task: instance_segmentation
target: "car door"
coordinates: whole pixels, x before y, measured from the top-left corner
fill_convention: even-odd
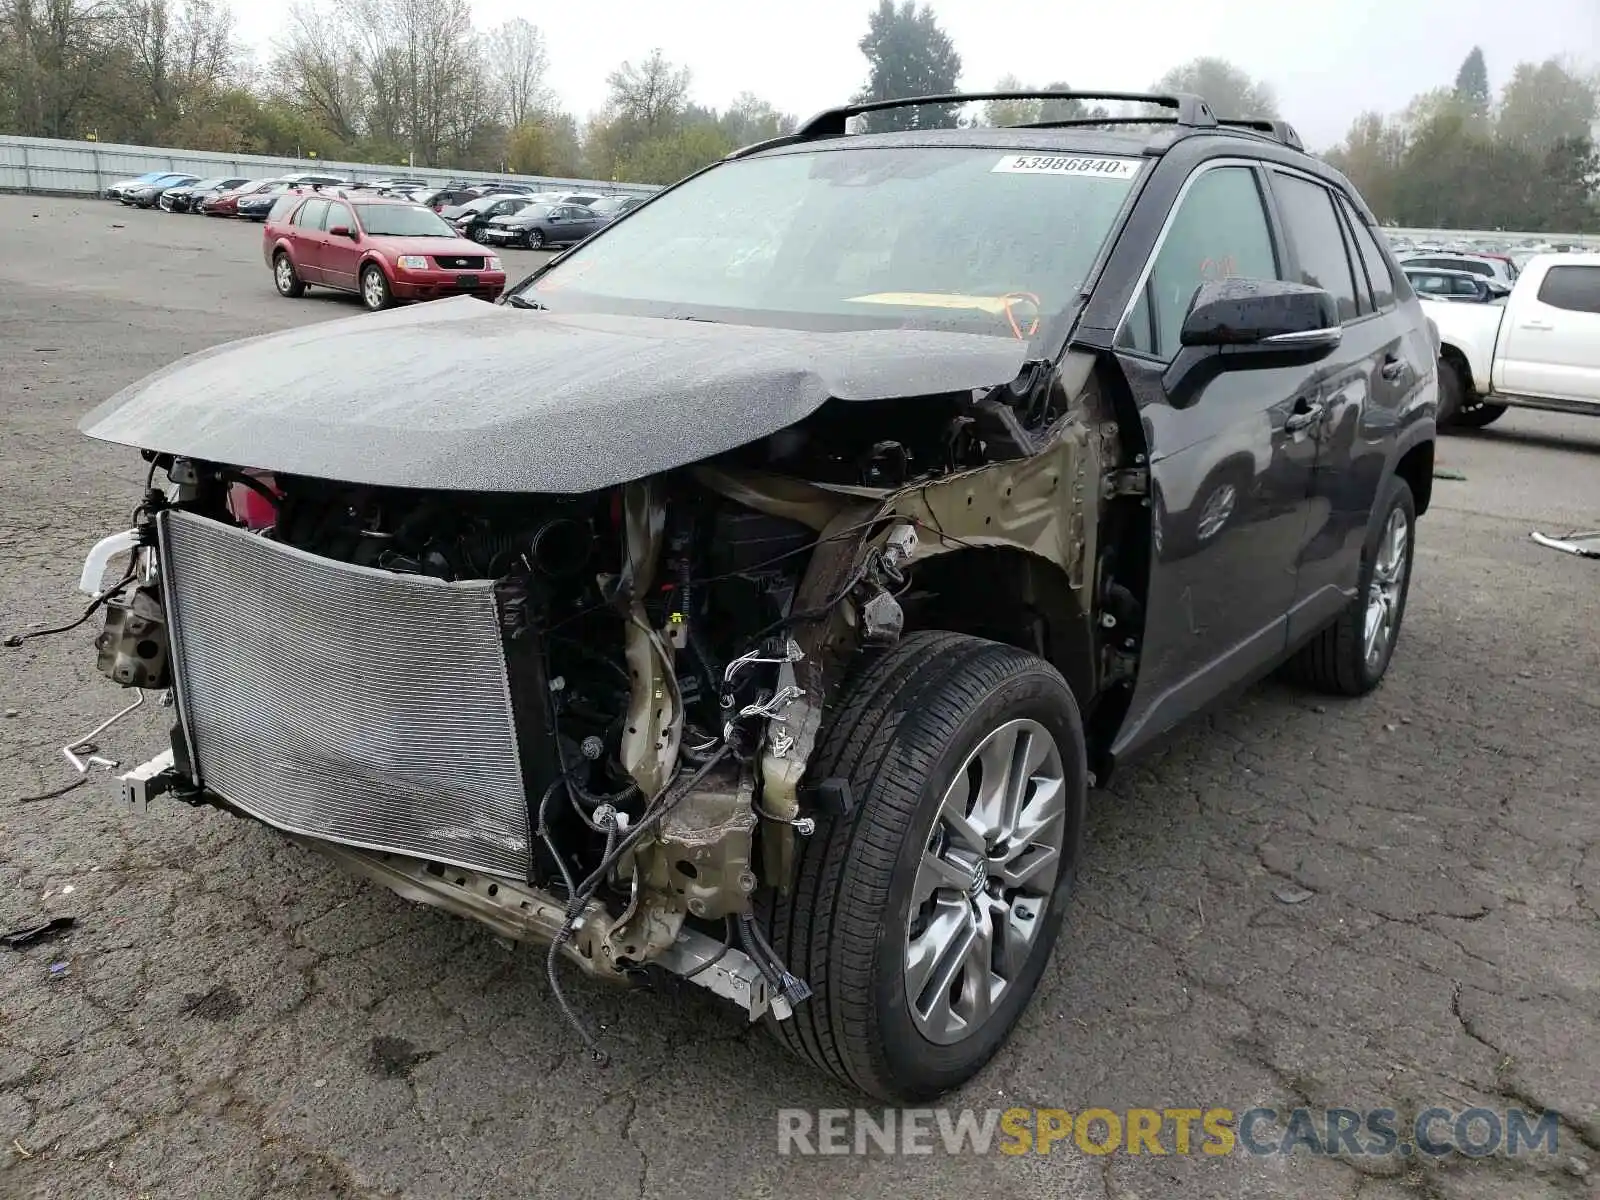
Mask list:
[[[363,247],[351,234],[359,234],[359,229],[349,206],[339,201],[330,201],[325,221],[325,232],[321,245],[320,264],[324,283],[329,286],[352,292],[357,290],[357,275]],[[349,233],[334,232],[341,228]]]
[[[1508,301],[1506,328],[1501,335],[1502,348],[1497,352],[1498,389],[1513,394],[1588,405],[1600,405],[1600,264],[1551,264],[1535,290],[1523,284],[1522,293]]]
[[[559,216],[559,222],[556,226],[554,236],[559,244],[570,244],[582,238],[585,234],[584,218],[587,212],[580,207],[569,204],[558,206],[553,216]]]
[[[606,223],[605,215],[587,206],[575,206],[574,211],[576,228],[574,241],[588,237]]]
[[[325,218],[330,202],[319,198],[311,198],[301,205],[292,217],[289,228],[290,253],[303,282],[316,284],[325,282],[322,270],[323,246],[326,239]]]
[[[1317,399],[1305,431],[1314,462],[1306,539],[1295,561],[1296,595],[1289,622],[1290,643],[1299,643],[1323,627],[1355,595],[1369,523],[1404,414],[1432,377],[1432,345],[1398,310],[1392,272],[1365,219],[1343,195],[1311,176],[1275,167],[1268,175],[1297,281],[1325,289],[1337,300],[1343,333],[1340,345],[1315,366]]]
[[[1162,379],[1178,350],[1180,326],[1201,283],[1226,277],[1286,279],[1289,263],[1267,203],[1263,171],[1251,162],[1225,160],[1201,165],[1183,186],[1117,336],[1118,359],[1138,404],[1149,456],[1153,552],[1147,593],[1145,635],[1135,692],[1114,752],[1121,754],[1151,739],[1222,692],[1259,674],[1286,649],[1288,616],[1295,594],[1295,563],[1305,535],[1314,458],[1310,432],[1290,416],[1315,404],[1321,384],[1317,366],[1281,366],[1221,373],[1181,407],[1170,402]]]

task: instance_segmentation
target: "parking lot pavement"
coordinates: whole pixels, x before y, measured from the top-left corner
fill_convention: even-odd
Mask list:
[[[607,1068],[590,1065],[550,999],[539,954],[505,949],[484,931],[350,880],[262,827],[170,804],[124,812],[103,780],[42,800],[70,779],[58,749],[120,706],[123,695],[93,671],[90,627],[0,654],[0,930],[70,912],[79,926],[57,942],[0,955],[0,1196],[235,1200],[300,1197],[1004,1195],[1010,1197],[1500,1198],[1587,1196],[1600,1176],[1600,790],[1599,566],[1535,547],[1528,530],[1600,525],[1600,422],[1515,412],[1482,436],[1442,441],[1440,462],[1466,478],[1440,481],[1420,530],[1410,611],[1389,679],[1370,699],[1336,703],[1267,683],[1192,728],[1094,798],[1087,868],[1042,992],[995,1063],[947,1107],[1397,1109],[1403,1123],[1425,1108],[1556,1109],[1563,1114],[1556,1154],[1433,1161],[1420,1156],[1085,1155],[1067,1138],[1048,1155],[779,1156],[776,1111],[863,1103],[787,1058],[734,1014],[696,995],[617,993],[573,981],[568,989],[614,1054]],[[77,436],[77,416],[118,387],[182,355],[239,336],[361,313],[354,299],[277,297],[259,253],[260,227],[68,201],[0,195],[0,633],[71,620],[80,558],[94,538],[125,526],[144,476],[134,455]],[[159,747],[155,716],[114,739],[130,760]]]

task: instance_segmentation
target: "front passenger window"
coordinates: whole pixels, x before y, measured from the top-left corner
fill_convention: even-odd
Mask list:
[[[1182,199],[1156,257],[1148,282],[1124,325],[1118,345],[1169,360],[1179,349],[1179,331],[1201,283],[1232,277],[1276,279],[1280,276],[1268,224],[1254,171],[1241,165],[1208,169],[1195,178]]]

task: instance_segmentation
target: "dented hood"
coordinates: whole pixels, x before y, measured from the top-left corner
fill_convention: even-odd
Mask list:
[[[309,326],[226,344],[186,358],[120,391],[85,417],[79,428],[93,438],[210,461],[365,484],[437,489],[575,493],[606,487],[704,459],[775,432],[807,416],[828,400],[861,401],[962,391],[1010,382],[1024,365],[1025,343],[1008,337],[896,329],[825,333],[669,319],[527,311],[460,298]]]

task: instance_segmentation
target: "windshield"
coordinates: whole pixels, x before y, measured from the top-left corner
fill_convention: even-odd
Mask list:
[[[583,309],[815,328],[909,327],[954,329],[1032,338],[1071,306],[1140,169],[1141,159],[1062,153],[1014,153],[992,148],[865,148],[787,152],[723,164],[649,204],[518,288],[523,299],[553,310]]]
[[[362,226],[369,235],[456,238],[458,234],[436,214],[424,207],[395,204],[356,204],[356,211]]]

